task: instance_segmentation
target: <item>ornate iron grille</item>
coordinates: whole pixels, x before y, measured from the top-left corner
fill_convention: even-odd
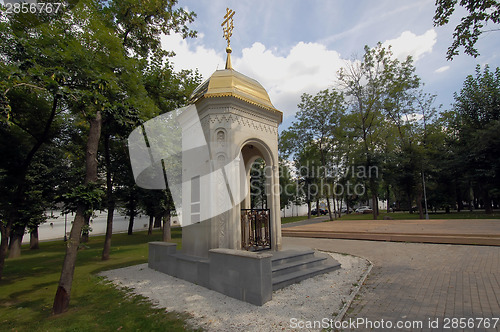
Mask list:
[[[270,209],[241,209],[241,224],[242,248],[250,251],[255,251],[271,249],[271,234],[270,213]]]

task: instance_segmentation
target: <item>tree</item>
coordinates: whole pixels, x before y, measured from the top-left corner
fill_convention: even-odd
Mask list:
[[[261,158],[259,158],[252,163],[250,171],[250,190],[251,204],[251,208],[263,208],[261,209],[267,208],[266,181],[266,174],[265,169],[266,165],[264,160]]]
[[[455,156],[459,159],[457,163],[462,165],[461,171],[468,176],[483,202],[486,213],[492,213],[492,198],[500,198],[499,188],[500,184],[499,178],[500,174],[500,141],[498,137],[498,131],[500,127],[500,67],[493,72],[486,65],[482,71],[478,64],[475,76],[469,75],[466,79],[460,92],[455,95],[454,113],[457,133],[457,144],[461,153]]]
[[[150,107],[154,114],[154,105],[150,102],[140,81],[134,81],[134,77],[140,77],[140,62],[128,54],[145,57],[160,50],[159,33],[180,29],[187,34],[190,30],[184,25],[193,19],[193,14],[187,13],[182,9],[174,10],[175,1],[142,2],[123,1],[115,2],[81,1],[72,13],[72,26],[79,26],[79,30],[73,27],[58,32],[73,40],[78,54],[93,54],[91,58],[84,58],[78,64],[77,78],[81,80],[79,97],[72,107],[85,116],[89,124],[86,153],[86,172],[83,185],[87,187],[95,186],[97,179],[97,156],[102,124],[102,114],[105,109],[113,109],[115,100],[124,100],[127,107],[138,108],[145,112]],[[83,199],[78,205],[74,223],[72,227],[57,291],[54,301],[53,312],[57,314],[66,311],[68,307],[80,233],[84,222],[84,215],[87,207]],[[93,71],[86,70],[90,64]]]
[[[286,208],[290,206],[292,203],[296,202],[298,198],[297,185],[292,177],[290,169],[286,160],[279,158],[280,170],[279,168],[280,196],[280,209],[284,209],[286,212]]]
[[[14,242],[18,246],[29,218],[21,218],[21,212],[31,208],[25,203],[34,197],[28,193],[28,175],[38,152],[54,137],[57,131],[53,126],[60,114],[63,102],[62,96],[67,92],[60,87],[59,83],[62,78],[56,57],[51,57],[48,49],[44,47],[42,39],[24,38],[22,31],[18,31],[16,27],[20,23],[14,18],[7,19],[2,15],[0,22],[0,53],[3,60],[0,64],[0,103],[2,110],[1,132],[3,155],[1,185],[2,204],[0,204],[0,214],[3,219],[0,223],[0,229],[2,237],[0,248],[0,279],[2,275],[9,239],[15,224]],[[44,63],[36,62],[39,58],[44,58]]]
[[[378,196],[385,191],[384,195],[389,199],[388,186],[395,181],[404,187],[403,191],[407,193],[410,208],[416,191],[419,198],[424,188],[420,185],[422,177],[422,166],[419,162],[420,144],[417,133],[418,113],[428,110],[428,102],[419,91],[421,84],[420,79],[415,73],[412,58],[408,57],[403,61],[394,58],[390,49],[384,47],[379,43],[373,48],[365,47],[365,53],[361,61],[355,62],[340,71],[339,78],[350,104],[350,113],[356,118],[351,120],[355,143],[353,147],[355,159],[364,167],[367,174],[366,182],[373,204],[373,216],[376,220],[378,213]],[[372,174],[371,169],[379,170],[386,177],[382,180],[377,174]],[[417,197],[417,205],[421,206],[420,199]],[[393,166],[395,162],[398,172]],[[386,176],[393,176],[392,180]]]
[[[487,30],[482,30],[489,22],[496,24],[500,24],[500,3],[495,0],[459,0],[436,0],[436,10],[433,20],[435,26],[442,26],[448,24],[450,19],[456,8],[457,4],[467,10],[468,15],[462,18],[460,24],[456,26],[453,35],[453,40],[452,45],[448,48],[447,55],[447,60],[453,60],[453,57],[459,54],[459,49],[462,45],[466,54],[476,57],[480,54],[475,47],[480,35],[486,32],[499,31],[498,28]]]
[[[356,116],[357,120],[354,127],[357,137],[359,153],[358,152],[359,161],[366,170],[372,167],[378,167],[380,137],[379,133],[382,126],[382,116],[383,100],[386,93],[390,70],[395,64],[395,60],[390,59],[391,54],[379,43],[376,48],[371,49],[365,45],[365,52],[362,61],[354,62],[346,68],[342,69],[339,73],[339,80],[341,85],[345,91],[350,107],[350,112]],[[370,177],[368,186],[371,193],[371,197],[373,205],[373,218],[376,219],[378,215],[377,207],[378,203],[377,195],[378,193],[378,184],[377,179]]]
[[[343,95],[335,90],[324,90],[313,96],[306,94],[301,95],[301,101],[298,105],[299,110],[296,115],[297,119],[288,130],[295,141],[288,144],[289,148],[295,153],[300,153],[305,145],[310,145],[318,152],[319,164],[315,170],[309,170],[317,173],[319,192],[320,196],[326,189],[326,194],[322,195],[327,199],[330,220],[333,220],[332,211],[330,204],[330,196],[329,173],[327,169],[329,165],[329,159],[340,138],[339,131],[339,126],[340,120],[345,111]]]
[[[111,112],[106,113],[103,124],[104,128],[103,146],[104,158],[104,164],[106,172],[107,227],[102,257],[103,260],[109,259],[109,255],[111,244],[113,214],[116,204],[117,194],[123,196],[124,191],[138,191],[130,175],[128,154],[126,146],[126,140],[131,131],[143,122],[160,114],[171,111],[184,105],[191,93],[201,82],[201,76],[196,72],[184,70],[178,73],[174,71],[163,52],[157,52],[151,58],[144,70],[143,81],[144,87],[149,98],[155,105],[156,112],[152,114],[137,111],[133,109],[116,108]],[[149,231],[152,232],[152,222],[155,218],[160,222],[163,212],[157,211],[162,199],[158,195],[163,196],[163,192],[153,193],[141,190],[137,201],[128,207],[134,207],[135,212],[131,213],[135,216],[139,208],[150,217],[150,224]],[[130,218],[130,224],[132,228],[134,216]],[[127,201],[131,196],[127,198],[121,197],[121,201]],[[116,193],[114,187],[121,188]],[[127,210],[126,216],[130,214],[131,210]]]

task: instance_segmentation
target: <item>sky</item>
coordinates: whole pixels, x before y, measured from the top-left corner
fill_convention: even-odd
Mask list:
[[[465,12],[459,8],[453,16],[449,24],[443,27],[434,27],[432,20],[435,8],[434,0],[237,0],[179,0],[178,6],[195,12],[197,17],[190,27],[198,32],[198,38],[184,40],[177,34],[162,37],[163,48],[177,53],[171,60],[176,70],[197,68],[205,80],[217,69],[225,69],[226,45],[221,26],[227,8],[234,10],[234,27],[231,43],[233,68],[241,73],[257,80],[267,91],[274,106],[285,114],[280,130],[287,128],[293,122],[301,94],[306,93],[313,95],[322,90],[336,87],[337,71],[350,62],[363,56],[365,44],[372,48],[380,41],[386,46],[391,45],[394,55],[403,61],[408,55],[413,56],[416,73],[421,77],[425,92],[437,95],[435,106],[445,110],[451,107],[454,92],[459,92],[467,75],[474,74],[476,65],[489,64],[492,69],[500,66],[500,32],[484,33],[477,44],[481,56],[475,58],[461,53],[451,61],[446,61],[446,52],[452,41],[453,30]]]

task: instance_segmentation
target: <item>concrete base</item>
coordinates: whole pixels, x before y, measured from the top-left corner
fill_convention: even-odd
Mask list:
[[[175,243],[157,242],[149,242],[149,268],[153,269],[213,290],[234,298],[256,305],[261,305],[272,299],[272,273],[271,262],[272,254],[261,252],[257,253],[230,249],[210,249],[208,255],[208,259],[206,258],[185,255],[177,252]]]
[[[320,274],[330,272],[341,267],[339,263],[330,256],[318,253],[308,248],[296,248],[280,251],[252,252],[241,250],[219,248],[208,250],[208,258],[187,255],[176,251],[176,244],[161,242],[149,242],[149,267],[153,269],[213,290],[236,299],[260,306],[272,299],[272,291],[276,290]]]

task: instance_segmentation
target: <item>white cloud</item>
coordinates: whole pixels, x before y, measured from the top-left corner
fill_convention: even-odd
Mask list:
[[[241,58],[233,60],[234,67],[239,71],[259,81],[267,90],[274,105],[285,113],[285,116],[294,114],[302,93],[314,94],[333,85],[337,72],[344,63],[338,52],[326,49],[324,45],[316,43],[310,43],[298,42],[286,56],[279,56],[275,54],[260,43],[255,43],[249,48],[243,49]]]
[[[268,92],[275,107],[284,112],[285,117],[294,115],[302,93],[315,94],[320,91],[333,86],[336,80],[338,70],[350,61],[342,58],[338,51],[328,49],[325,45],[313,42],[300,42],[293,46],[285,56],[281,56],[261,43],[257,42],[250,47],[242,49],[241,57],[232,56],[233,67],[240,72],[258,81]],[[162,42],[165,49],[174,51],[176,55],[172,60],[175,70],[188,69],[198,69],[205,79],[211,76],[215,70],[224,68],[226,55],[223,49],[219,52],[204,46],[202,33],[196,40],[190,40],[190,45],[178,35],[164,36]],[[386,41],[385,46],[391,44],[395,57],[404,58],[408,55],[412,55],[415,61],[424,55],[431,52],[437,37],[436,32],[432,29],[418,36],[408,31],[403,32],[398,38]]]
[[[390,45],[392,46],[392,51],[395,57],[403,61],[408,55],[412,56],[415,62],[419,60],[423,56],[428,53],[431,53],[433,48],[437,41],[437,34],[434,29],[430,29],[421,35],[417,35],[409,31],[405,31],[398,37],[394,39],[385,41],[382,45],[386,47]]]
[[[213,49],[206,48],[201,42],[203,39],[203,34],[200,34],[193,44],[196,46],[190,47],[185,39],[182,39],[182,36],[178,34],[173,34],[171,35],[164,35],[161,39],[162,45],[165,50],[173,51],[177,54],[171,60],[176,71],[180,71],[182,69],[198,69],[200,73],[204,78],[208,78],[217,68],[222,69],[225,63],[225,59],[222,58],[222,53],[218,53]]]
[[[233,52],[232,61],[233,67],[240,72],[260,82],[268,92],[275,107],[284,112],[286,116],[293,115],[300,100],[301,94],[305,92],[314,94],[331,86],[336,78],[336,73],[345,62],[336,51],[326,49],[324,45],[316,43],[310,43],[298,42],[286,56],[278,56],[271,50],[261,43],[254,43],[251,47],[243,49],[241,57],[235,57]],[[163,47],[168,50],[172,50],[177,54],[172,60],[175,70],[198,68],[204,78],[208,78],[215,70],[225,68],[225,54],[207,48],[200,43],[201,37],[197,39],[196,47],[190,47],[187,42],[177,35],[162,37]]]
[[[435,70],[435,73],[441,73],[446,71],[450,69],[450,66],[443,66]]]

